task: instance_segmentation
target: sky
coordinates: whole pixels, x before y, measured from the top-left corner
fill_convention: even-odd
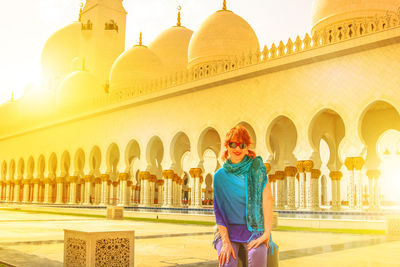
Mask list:
[[[14,0],[12,1],[3,1],[0,11],[0,28],[1,32],[0,53],[0,78],[1,82],[0,97],[0,103],[9,100],[13,91],[15,99],[22,96],[26,86],[41,87],[41,76],[40,61],[42,49],[46,41],[54,32],[78,19],[80,4],[86,0]],[[153,40],[164,30],[176,24],[177,7],[182,5],[182,25],[195,31],[207,17],[222,8],[222,0],[124,0],[123,4],[127,12],[126,50],[138,42],[139,32],[143,32],[143,44],[148,44]],[[312,0],[227,0],[227,8],[244,18],[254,29],[259,39],[261,48],[265,45],[270,46],[273,42],[278,43],[282,40],[287,41],[290,36],[293,40],[298,35],[302,36],[311,31]]]

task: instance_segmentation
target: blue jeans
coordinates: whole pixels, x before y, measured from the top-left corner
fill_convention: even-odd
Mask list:
[[[268,250],[265,244],[266,243],[264,243],[255,249],[256,248],[253,248],[249,251],[247,251],[247,247],[248,243],[244,242],[245,243],[231,242],[236,258],[238,257],[238,253],[239,247],[240,244],[244,245],[248,255],[248,267],[265,267],[267,263]],[[230,262],[224,262],[226,263],[222,266],[219,267],[237,267],[238,263],[238,262],[237,258],[235,261],[231,254],[229,261]],[[216,248],[219,256],[222,246],[222,240],[218,240],[216,244]]]

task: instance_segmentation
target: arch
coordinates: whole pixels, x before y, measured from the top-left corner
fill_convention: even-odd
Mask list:
[[[9,175],[9,180],[13,180],[14,179],[15,171],[15,161],[13,158],[10,162]]]
[[[40,179],[44,178],[45,166],[45,158],[43,154],[41,154],[38,159],[37,164],[38,164],[37,166],[37,170],[38,176]]]
[[[205,172],[207,173],[208,172],[212,174],[217,171],[217,170],[219,166],[218,162],[218,158],[214,151],[210,149],[206,149],[204,152],[203,156],[204,162],[203,164]]]
[[[244,121],[241,122],[236,125],[240,125],[244,127],[248,131],[251,138],[253,142],[253,144],[248,148],[253,149],[255,149],[256,148],[257,140],[256,134],[253,127],[248,123]]]
[[[91,151],[90,153],[89,160],[90,174],[92,175],[96,175],[100,173],[99,168],[100,170],[101,158],[101,151],[99,147],[98,146],[94,146]]]
[[[120,158],[120,151],[118,145],[115,143],[111,143],[113,144],[110,144],[107,150],[106,157],[107,173],[110,174],[111,178],[111,179],[115,180],[118,174],[118,165]]]
[[[82,148],[79,148],[75,153],[74,167],[75,173],[74,175],[81,177],[85,176],[84,175],[85,158],[85,154]]]
[[[141,152],[139,144],[136,140],[132,139],[128,144],[126,147],[125,152],[125,162],[128,170],[131,170],[134,162],[135,161],[139,159],[140,159],[140,154]]]
[[[179,173],[183,172],[182,158],[185,153],[189,152],[191,147],[189,138],[183,131],[177,133],[174,137],[171,142],[170,149],[170,156],[175,169]]]
[[[24,171],[25,173],[25,163],[23,158],[20,158],[18,162],[18,166],[17,170],[18,174],[18,178],[23,179]]]
[[[162,170],[162,166],[161,163],[163,159],[164,153],[164,149],[163,144],[159,136],[153,136],[150,140],[147,146],[146,151],[146,158],[147,162],[150,167],[151,171],[151,173],[156,175],[157,177],[161,177]]]
[[[293,165],[297,161],[293,153],[297,143],[297,136],[298,136],[296,127],[292,120],[284,115],[280,115],[271,122],[268,128],[266,138],[267,149],[268,149],[272,156],[271,164],[272,163],[282,168],[286,165],[285,161],[286,161]]]
[[[315,168],[319,168],[321,164],[319,149],[320,151],[320,144],[321,138],[328,144],[330,152],[329,161],[327,165],[330,170],[333,171],[339,170],[342,165],[339,156],[339,146],[341,142],[345,135],[345,125],[343,120],[341,116],[335,111],[331,109],[322,109],[313,117],[310,123],[308,130],[308,134],[309,142],[314,151],[313,158]]]
[[[64,151],[61,157],[60,168],[61,173],[61,177],[67,177],[69,176],[70,162],[71,162],[70,157],[70,153],[68,151]]]
[[[27,175],[28,179],[34,178],[33,177],[34,169],[35,163],[34,165],[34,160],[33,156],[30,156],[27,163]]]
[[[221,150],[221,139],[219,134],[214,127],[208,127],[207,128],[203,130],[199,137],[198,146],[197,145],[199,158],[202,162],[203,156],[206,149],[211,149],[217,156],[220,154]]]
[[[49,161],[48,168],[49,178],[54,178],[56,177],[57,165],[57,157],[55,153],[54,152],[50,155],[48,163]]]
[[[7,172],[7,162],[4,160],[3,159],[1,170],[1,178],[4,180],[6,180]]]
[[[368,105],[361,114],[358,124],[358,131],[361,141],[366,145],[367,149],[365,164],[368,169],[375,169],[379,167],[380,161],[377,151],[377,145],[379,137],[386,131],[391,129],[395,130],[400,131],[400,116],[398,110],[392,105],[386,101],[378,100]]]

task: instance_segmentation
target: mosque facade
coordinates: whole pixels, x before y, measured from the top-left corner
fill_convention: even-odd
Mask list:
[[[260,47],[256,33],[244,19],[227,8],[225,0],[221,9],[209,16],[195,32],[183,26],[179,14],[177,24],[163,32],[147,46],[141,42],[125,49],[126,12],[121,0],[87,0],[80,13],[79,20],[55,32],[47,41],[42,52],[43,89],[39,92],[27,92],[20,100],[8,102],[0,106],[0,201],[11,203],[26,203],[182,207],[202,207],[212,203],[212,174],[224,163],[220,160],[226,131],[239,124],[247,128],[254,142],[251,148],[264,159],[274,196],[276,209],[318,210],[322,207],[337,210],[379,209],[381,205],[380,162],[376,144],[383,133],[390,129],[400,130],[400,74],[400,0],[314,0],[312,20],[314,25],[309,35]],[[329,146],[328,172],[323,172],[320,150],[321,139]]]

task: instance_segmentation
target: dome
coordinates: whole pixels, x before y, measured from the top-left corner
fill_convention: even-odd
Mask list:
[[[159,77],[164,73],[163,64],[159,57],[148,48],[142,45],[136,45],[123,53],[117,58],[113,65],[111,69],[110,76],[110,89],[112,90],[118,88],[125,88],[155,79]]]
[[[55,86],[55,83],[61,82],[62,79],[71,72],[71,61],[78,56],[79,52],[81,29],[81,22],[75,22],[70,24],[54,33],[47,41],[42,51],[41,60],[43,78],[45,83],[50,83],[50,86]],[[48,79],[54,79],[51,81]]]
[[[64,79],[60,85],[57,90],[57,104],[64,104],[80,102],[84,101],[99,95],[104,92],[104,88],[102,87],[100,83],[92,74],[87,71],[74,71]]]
[[[204,21],[200,27],[194,34],[191,39],[189,46],[188,58],[190,67],[200,64],[225,59],[230,59],[235,56],[240,56],[244,53],[245,54],[254,53],[260,49],[258,39],[254,31],[248,23],[244,19],[232,12],[227,10],[220,10],[213,14]]]
[[[313,31],[318,30],[331,25],[342,23],[346,21],[352,21],[355,19],[362,19],[366,17],[385,16],[387,11],[391,11],[396,12],[400,5],[400,0],[314,0],[312,14],[312,23]]]
[[[188,58],[188,48],[189,44],[193,31],[185,27],[179,26],[175,26],[168,29],[163,32],[149,45],[149,49],[155,53],[162,61],[168,72],[176,72],[184,70],[187,68]]]

